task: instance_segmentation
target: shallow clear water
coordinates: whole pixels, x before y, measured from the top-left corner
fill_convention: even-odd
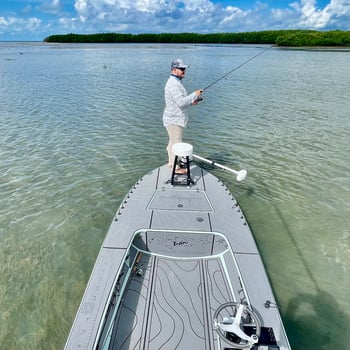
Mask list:
[[[62,349],[102,241],[119,203],[132,185],[146,172],[166,162],[166,133],[161,124],[163,105],[163,87],[169,73],[169,62],[178,56],[191,63],[184,84],[188,91],[206,86],[263,49],[254,46],[134,45],[54,45],[26,43],[0,43],[0,325],[0,349]],[[213,172],[227,183],[241,204],[252,228],[273,286],[293,349],[306,350],[346,348],[350,340],[350,301],[348,295],[350,276],[350,130],[349,106],[350,68],[349,52],[288,51],[272,48],[205,91],[203,103],[190,109],[190,121],[184,140],[193,144],[196,153],[235,168],[248,170],[248,178],[239,184],[227,173],[217,170]]]

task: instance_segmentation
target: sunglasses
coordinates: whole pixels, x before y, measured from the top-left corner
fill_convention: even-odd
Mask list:
[[[186,68],[176,68],[182,71],[183,72],[184,72]]]

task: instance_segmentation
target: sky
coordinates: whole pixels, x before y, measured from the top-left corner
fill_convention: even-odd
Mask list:
[[[285,29],[304,29],[327,30],[333,29],[350,30],[350,0],[292,0],[288,1],[268,0],[157,0],[0,0],[0,41],[42,41],[47,36],[57,34],[78,33],[83,34],[107,32],[132,33],[164,33],[189,32],[204,33],[227,32],[240,32]]]

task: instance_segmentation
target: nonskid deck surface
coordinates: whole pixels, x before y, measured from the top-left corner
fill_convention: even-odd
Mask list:
[[[222,260],[218,257],[194,259],[176,259],[153,256],[144,254],[141,259],[139,266],[142,272],[134,273],[131,279],[114,326],[111,343],[109,349],[187,349],[216,349],[217,335],[213,329],[213,315],[218,306],[232,299],[229,287],[222,266]]]

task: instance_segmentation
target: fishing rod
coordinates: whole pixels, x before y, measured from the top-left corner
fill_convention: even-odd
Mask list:
[[[273,46],[269,46],[269,47],[250,58],[234,68],[227,73],[220,77],[216,80],[207,86],[203,89],[202,90],[203,93],[205,91],[220,81],[224,79],[235,71],[239,69],[257,57],[261,55],[270,49]],[[199,97],[198,101],[202,100],[204,98],[200,97]]]

